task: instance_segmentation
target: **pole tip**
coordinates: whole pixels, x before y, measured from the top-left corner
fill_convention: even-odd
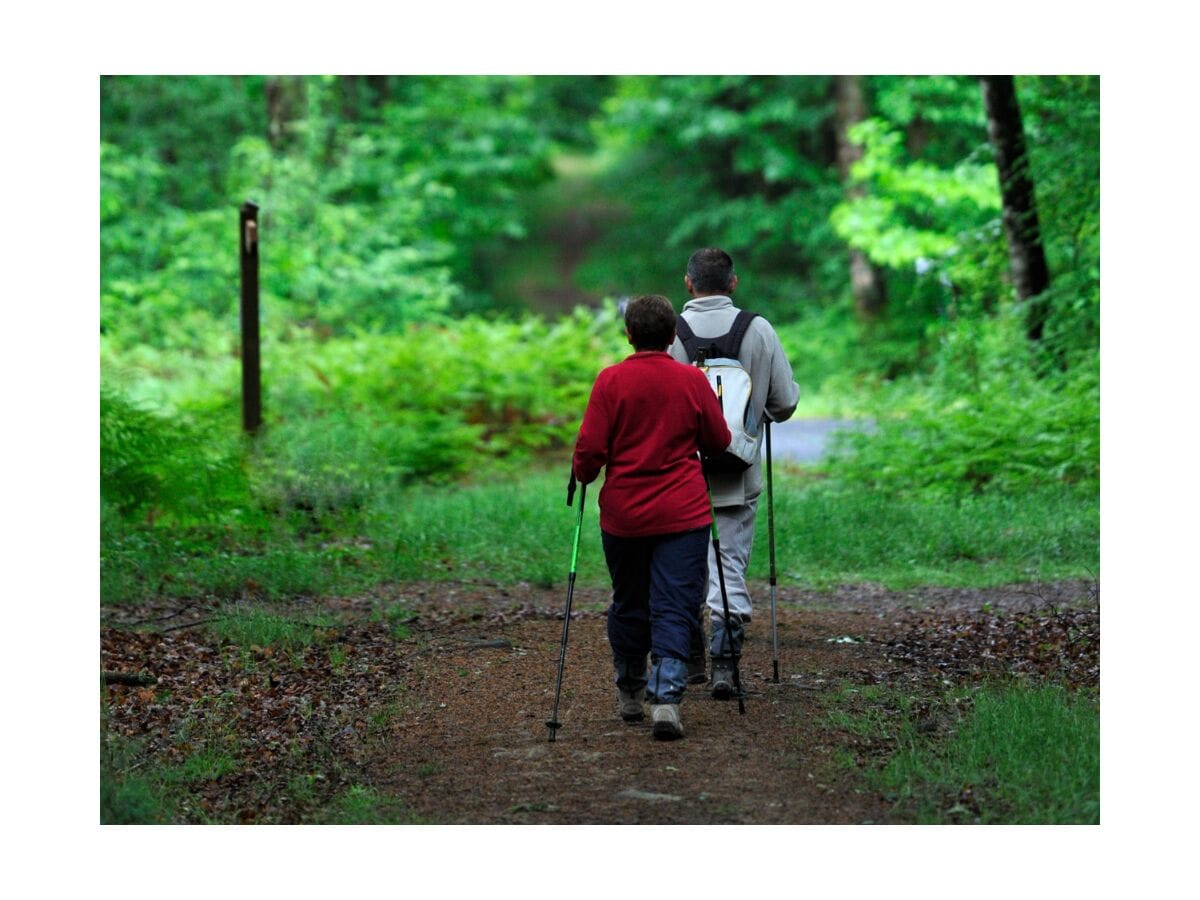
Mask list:
[[[548,721],[544,724],[549,728],[549,742],[555,742],[556,730],[562,726],[558,721]]]

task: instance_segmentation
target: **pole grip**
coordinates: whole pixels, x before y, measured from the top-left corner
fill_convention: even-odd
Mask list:
[[[577,484],[577,480],[572,467],[568,484],[566,505],[569,507],[573,505],[573,499]]]

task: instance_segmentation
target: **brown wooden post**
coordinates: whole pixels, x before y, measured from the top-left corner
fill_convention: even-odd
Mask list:
[[[241,325],[242,389],[243,427],[247,433],[256,434],[262,423],[261,400],[259,311],[259,238],[257,216],[259,207],[254,203],[246,200],[240,208],[239,246],[241,281],[240,321]]]

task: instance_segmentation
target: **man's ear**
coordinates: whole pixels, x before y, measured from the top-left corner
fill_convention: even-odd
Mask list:
[[[628,342],[631,346],[635,346],[630,332],[627,326],[625,332]]]
[[[737,274],[731,276],[729,291],[731,295],[736,288],[739,280]]]
[[[686,290],[690,293],[689,294],[693,292],[693,286],[692,281],[689,276],[685,274],[684,281]]]

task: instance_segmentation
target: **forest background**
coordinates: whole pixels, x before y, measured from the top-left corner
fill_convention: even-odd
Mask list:
[[[782,578],[817,585],[873,578],[888,583],[982,583],[1098,575],[1099,419],[1099,78],[1089,75],[1015,79],[1049,280],[1033,297],[1014,291],[999,179],[979,79],[968,77],[685,76],[136,77],[101,79],[101,595],[107,603],[171,594],[233,600],[353,591],[393,579],[442,577],[555,582],[563,573],[552,533],[512,534],[560,491],[566,457],[596,371],[626,354],[615,301],[635,293],[664,293],[682,306],[682,268],[693,248],[717,244],[734,255],[742,279],[738,300],[773,320],[803,389],[800,415],[871,419],[874,429],[849,436],[828,464],[791,479],[781,513],[803,535]],[[237,208],[247,198],[261,206],[264,429],[252,439],[240,432]],[[861,523],[883,515],[911,538],[863,540]],[[580,577],[603,581],[598,552]]]
[[[1173,159],[1195,127],[1182,110],[1185,29],[1172,26],[1167,7],[1129,17],[1104,10],[1017,3],[1002,17],[992,12],[874,8],[874,28],[863,31],[860,7],[806,11],[799,55],[794,28],[764,31],[755,15],[730,17],[730,69],[820,69],[1106,71],[1105,173],[1108,289],[1140,301],[1107,306],[1108,327],[1106,589],[1118,603],[1107,604],[1105,786],[1109,814],[1104,830],[1055,830],[1055,841],[1021,842],[1020,879],[1075,886],[1169,877],[1168,851],[1184,832],[1162,824],[1183,812],[1174,766],[1148,767],[1138,735],[1156,729],[1176,713],[1173,694],[1150,688],[1181,674],[1167,649],[1191,632],[1140,614],[1151,601],[1178,596],[1189,530],[1175,526],[1180,473],[1190,468],[1177,391],[1187,383],[1188,327],[1159,328],[1158,309],[1183,327],[1195,318],[1177,302],[1194,189]],[[589,50],[581,57],[577,34],[585,30],[575,12],[552,17],[567,30],[552,41],[541,27],[514,41],[512,10],[498,8],[468,29],[453,28],[436,13],[404,9],[404,24],[364,33],[355,17],[320,22],[280,16],[269,7],[237,10],[238,35],[230,32],[231,17],[187,17],[186,25],[167,13],[121,18],[110,7],[79,11],[83,27],[64,30],[55,22],[54,55],[85,89],[54,74],[29,91],[19,79],[9,81],[14,119],[37,140],[13,141],[8,149],[22,175],[11,186],[24,212],[23,246],[33,262],[15,273],[24,295],[41,299],[43,272],[53,272],[90,297],[95,273],[93,132],[98,129],[93,71],[212,71],[216,47],[240,55],[220,68],[288,70],[390,68],[404,33],[423,32],[438,39],[404,44],[403,59],[411,71],[480,71],[480,60],[493,60],[492,70],[512,70],[515,48],[540,71],[611,68],[601,60],[615,51],[616,69],[654,58],[655,66],[692,72],[699,23],[643,9],[639,28],[588,16]],[[14,356],[19,369],[51,376],[45,390],[14,389],[15,418],[27,422],[53,421],[50,439],[15,447],[21,468],[35,474],[18,489],[24,549],[17,563],[19,588],[37,598],[61,560],[62,541],[93,560],[97,515],[62,516],[95,491],[95,468],[76,465],[81,448],[92,446],[96,376],[69,363],[47,369],[36,341],[22,342]],[[21,691],[13,710],[29,721],[72,729],[66,740],[27,741],[16,748],[26,770],[45,775],[19,785],[19,808],[30,820],[29,836],[53,829],[86,857],[82,830],[97,849],[129,832],[93,828],[96,771],[77,758],[92,758],[94,698],[79,690],[71,726],[41,692]],[[865,852],[883,862],[875,878],[902,892],[894,876],[929,832],[889,830],[874,841],[857,829],[854,843],[826,840],[827,831],[805,833],[832,861],[807,870],[805,880],[828,879],[850,893],[845,864],[855,862],[855,885],[874,880],[857,865]],[[286,872],[261,868],[260,850],[247,844],[244,865],[228,832],[187,830],[177,867],[207,835],[242,879],[277,885]],[[309,886],[382,879],[380,871],[292,869],[292,880]],[[64,828],[59,805],[46,803],[44,785],[49,780],[81,800],[84,828]],[[71,357],[89,369],[95,319],[66,319]],[[55,696],[76,697],[76,683],[90,681],[91,658],[85,650],[54,684]],[[16,305],[18,333],[36,337],[44,326],[44,302]],[[140,865],[147,892],[155,873],[175,879],[162,841]],[[84,562],[69,580],[64,596],[95,597],[97,574]],[[12,49],[14,65],[44,64],[39,30]],[[342,65],[311,65],[297,48],[329,47],[341,40]],[[45,622],[45,604],[19,608],[14,633],[31,634]],[[976,873],[981,853],[945,854],[939,863],[945,872]],[[60,855],[61,839],[25,843],[20,857],[48,862]],[[1170,123],[1177,142],[1151,150],[1143,139],[1152,123]],[[442,841],[409,830],[409,843],[437,856]],[[16,656],[22,669],[32,669],[45,658],[30,642]],[[100,891],[138,894],[136,879],[102,882]],[[1165,433],[1147,467],[1140,435]],[[550,849],[567,851],[568,833],[540,832]],[[63,266],[62,244],[48,235],[61,236],[85,263]],[[1082,865],[1061,866],[1064,842],[1081,852]],[[504,866],[496,854],[480,877],[495,884]],[[93,645],[94,631],[86,623],[74,631],[80,649]],[[342,832],[308,832],[327,852]],[[502,845],[507,835],[517,833],[489,829],[489,841]],[[38,877],[70,877],[43,863]],[[1006,880],[993,870],[990,882],[997,897]],[[25,9],[16,20],[37,23],[41,14]],[[354,830],[355,854],[369,834]],[[79,205],[78,223],[61,211]],[[812,35],[840,36],[830,43],[813,41]],[[183,896],[202,890],[179,882]],[[1142,865],[1148,852],[1160,866]]]

